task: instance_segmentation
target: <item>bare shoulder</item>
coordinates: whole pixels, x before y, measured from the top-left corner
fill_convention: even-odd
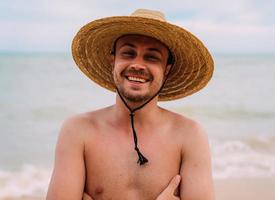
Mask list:
[[[177,136],[181,138],[180,141],[187,143],[199,141],[203,141],[207,142],[207,135],[205,130],[202,125],[198,122],[185,116],[171,111],[165,110],[166,113],[172,123],[171,124],[172,127],[171,128]]]
[[[95,129],[98,120],[96,116],[100,115],[100,113],[105,112],[99,110],[80,114],[70,117],[64,121],[61,129],[59,135],[56,147],[55,156],[55,161],[54,168],[47,196],[47,200],[58,199],[82,199],[83,192],[85,184],[85,160],[84,162],[85,154],[85,145],[87,137],[96,133],[97,132],[92,130]]]
[[[97,129],[103,119],[103,116],[106,115],[106,114],[110,108],[108,106],[107,108],[103,108],[98,110],[88,112],[77,114],[66,119],[64,121],[62,125],[62,129],[64,130],[65,129],[68,134],[72,134],[79,135],[84,134],[88,131],[89,133],[91,129]]]
[[[102,108],[104,109],[101,109],[93,111],[77,114],[69,117],[64,121],[63,125],[67,126],[71,126],[71,129],[74,126],[84,125],[86,123],[92,124],[96,123],[98,117],[97,116],[103,113],[104,113],[107,108]]]
[[[198,122],[182,115],[175,113],[170,112],[174,117],[173,123],[174,129],[174,130],[178,130],[176,131],[177,137],[177,141],[181,143],[180,144],[182,148],[182,152],[184,156],[185,159],[193,158],[197,156],[194,155],[201,155],[197,157],[203,160],[201,157],[204,156],[208,158],[209,158],[209,143],[207,134],[205,130],[202,125]]]

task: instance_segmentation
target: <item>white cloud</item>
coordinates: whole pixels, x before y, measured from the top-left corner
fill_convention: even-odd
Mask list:
[[[125,1],[103,0],[99,1],[89,0],[42,0],[38,1],[34,0],[30,0],[22,1],[16,0],[9,3],[1,1],[0,6],[4,10],[1,15],[0,24],[2,28],[0,35],[2,39],[0,42],[0,50],[18,50],[22,51],[26,50],[30,51],[34,50],[57,51],[69,51],[71,40],[74,35],[79,28],[86,23],[97,18],[116,15],[126,15],[138,8],[146,8],[160,10],[164,12],[169,20],[180,25],[185,27],[197,35],[214,51],[273,51],[275,44],[274,40],[275,18],[273,15],[275,4],[269,0],[264,1],[256,0],[195,0],[186,0],[182,2],[174,0],[167,2],[166,0],[144,1]]]
[[[215,23],[201,20],[203,21],[190,21],[185,23],[185,27],[196,35],[204,41],[209,48],[209,49],[215,52],[274,52],[275,42],[275,25],[274,27],[258,24],[246,24],[224,23]],[[178,24],[182,24],[180,21]]]

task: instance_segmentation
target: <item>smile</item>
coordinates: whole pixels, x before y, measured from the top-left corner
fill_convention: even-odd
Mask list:
[[[138,83],[143,83],[147,82],[147,80],[142,78],[135,77],[131,76],[126,76],[126,77],[129,81],[140,82]]]

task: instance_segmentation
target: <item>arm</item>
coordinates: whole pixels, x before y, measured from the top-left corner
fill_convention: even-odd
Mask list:
[[[84,150],[84,141],[81,135],[79,127],[80,120],[76,118],[73,118],[68,120],[63,124],[58,140],[56,148],[55,161],[54,169],[49,187],[47,196],[46,200],[81,200],[83,195],[85,180]]]
[[[211,162],[208,141],[206,134],[198,124],[195,124],[192,128],[185,144],[182,150],[182,162],[180,172],[181,178],[182,178],[180,190],[180,194],[181,200],[214,200],[214,193],[212,176],[211,169]]]

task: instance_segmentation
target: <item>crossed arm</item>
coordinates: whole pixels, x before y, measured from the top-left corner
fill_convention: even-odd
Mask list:
[[[185,144],[182,150],[182,162],[180,172],[181,177],[180,194],[180,200],[214,200],[215,198],[213,186],[211,163],[210,153],[207,135],[206,134],[200,125],[196,124],[192,128],[190,136],[185,138]]]
[[[156,200],[214,200],[213,184],[212,181],[210,156],[208,142],[207,138],[202,129],[197,125],[191,136],[193,137],[187,138],[186,144],[182,150],[182,163],[180,171],[180,176],[176,175],[167,186],[159,195]],[[83,194],[85,183],[84,143],[83,136],[78,134],[78,119],[70,119],[64,123],[60,133],[56,149],[55,165],[48,191],[47,200],[78,200],[76,199],[93,200],[87,194]],[[180,197],[176,197],[174,194],[179,185],[180,189]]]
[[[74,118],[64,121],[64,123],[61,129],[56,147],[54,168],[46,199],[49,200],[81,200],[83,194],[85,182],[85,174],[84,155],[84,151],[83,136],[79,134],[78,128],[79,120]]]
[[[181,175],[176,175],[170,182],[166,188],[161,193],[156,199],[157,200],[180,200],[180,198],[174,195],[179,185],[181,177],[179,176]],[[83,196],[83,200],[94,200],[88,194],[84,193]]]

